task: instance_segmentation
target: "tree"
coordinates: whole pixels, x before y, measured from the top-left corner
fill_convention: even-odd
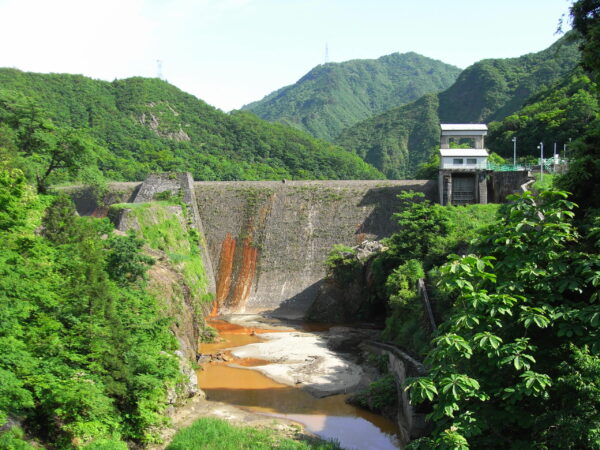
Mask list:
[[[424,193],[408,191],[402,193],[398,196],[401,201],[400,212],[394,213],[392,217],[397,220],[399,231],[385,240],[385,245],[390,248],[387,254],[401,262],[410,259],[416,259],[424,262],[428,270],[432,259],[438,257],[444,238],[448,235],[450,224],[446,213],[442,205],[434,204],[426,199]]]
[[[94,150],[94,141],[82,130],[78,130],[68,127],[57,128],[47,116],[46,112],[32,99],[16,93],[4,91],[0,91],[0,125],[7,129],[12,130],[10,134],[11,142],[0,143],[5,148],[10,150],[13,146],[17,154],[26,159],[26,163],[22,164],[36,180],[38,192],[43,193],[47,191],[49,177],[60,170],[73,177],[85,166],[95,165]]]
[[[107,258],[106,264],[106,269],[111,279],[123,285],[146,279],[147,266],[154,263],[154,259],[140,252],[145,241],[136,238],[134,234],[130,234],[126,236],[112,236],[109,240],[109,246],[110,252]]]
[[[600,0],[578,0],[573,3],[570,11],[572,26],[583,38],[580,47],[584,67],[592,73],[596,79],[596,81],[600,81],[600,60],[597,58],[600,53]]]
[[[572,224],[574,204],[568,201],[564,192],[548,191],[535,198],[531,192],[511,199],[512,203],[506,206],[500,219],[479,240],[475,247],[477,253],[461,257],[455,255],[440,269],[442,287],[455,298],[450,316],[440,327],[425,361],[431,369],[428,376],[410,381],[412,399],[417,402],[433,401],[433,410],[430,416],[435,425],[434,435],[414,444],[439,448],[530,448],[553,446],[550,440],[560,428],[562,437],[570,436],[561,448],[600,448],[600,396],[583,392],[586,386],[598,393],[598,381],[595,377],[600,365],[600,293],[600,257],[597,246],[591,254],[581,251],[579,231]],[[580,419],[565,420],[561,413],[574,392],[578,392],[577,408],[585,413]],[[569,379],[565,372],[564,361],[570,361],[571,367],[587,368],[579,372],[583,379]],[[587,230],[590,234],[600,233],[600,228]]]
[[[45,145],[41,146],[33,157],[33,159],[40,163],[40,168],[36,175],[36,179],[38,192],[43,193],[47,192],[47,185],[50,175],[61,169],[65,171],[71,176],[75,176],[85,165],[94,164],[94,154],[92,150],[93,143],[91,139],[82,131],[69,128],[62,128],[47,134],[44,140]]]
[[[558,187],[573,192],[575,201],[582,205],[582,210],[586,211],[590,208],[600,208],[600,158],[600,119],[596,113],[596,119],[591,123],[582,137],[574,142],[571,148],[572,152],[569,171],[557,181]],[[596,82],[600,81],[600,60],[598,56],[600,52],[600,0],[577,0],[571,7],[571,18],[573,27],[582,38],[580,46],[583,66],[588,70],[591,76]],[[596,89],[597,98],[600,94]]]

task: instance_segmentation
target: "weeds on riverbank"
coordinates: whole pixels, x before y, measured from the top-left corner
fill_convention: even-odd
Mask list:
[[[174,437],[171,443],[167,446],[167,450],[209,449],[232,450],[242,450],[246,449],[259,450],[265,450],[275,448],[285,450],[337,450],[341,449],[336,443],[320,441],[313,442],[299,441],[284,437],[274,431],[247,427],[238,427],[231,425],[226,420],[211,418],[200,418],[190,426],[179,431]]]

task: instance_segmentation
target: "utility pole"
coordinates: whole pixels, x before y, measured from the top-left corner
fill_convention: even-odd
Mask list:
[[[329,54],[328,43],[326,43],[325,46],[325,63],[326,65],[329,61]]]
[[[162,79],[163,79],[162,70],[162,61],[160,60],[156,60],[157,66],[157,78]]]
[[[543,166],[544,162],[543,157],[543,149],[544,147],[543,142],[540,142],[539,146],[538,144],[538,148],[539,148],[541,153],[540,154],[540,182],[543,182]]]
[[[516,136],[512,138],[513,146],[513,154],[514,152],[513,159],[513,164],[515,167],[516,170],[516,148],[517,138]]]

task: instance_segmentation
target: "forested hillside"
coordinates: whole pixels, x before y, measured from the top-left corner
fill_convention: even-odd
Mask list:
[[[132,236],[114,235],[109,220],[78,217],[69,197],[37,195],[18,169],[8,170],[0,167],[0,237],[2,244],[0,255],[0,348],[0,422],[3,426],[0,436],[0,449],[62,448],[79,448],[92,440],[99,440],[99,448],[126,449],[124,441],[153,442],[158,438],[158,431],[164,424],[167,393],[182,381],[175,351],[179,344],[171,332],[172,319],[166,316],[163,303],[149,293],[145,284],[147,267],[155,261],[140,252],[144,242]],[[23,432],[19,426],[26,427],[30,436],[41,444],[32,446],[22,440]]]
[[[361,122],[342,133],[339,142],[352,149],[367,162],[383,171],[388,178],[395,179],[410,178],[417,165],[427,159],[428,155],[439,145],[439,126],[438,113],[439,99],[436,94],[428,94],[413,103],[397,108],[368,120]]]
[[[489,123],[489,134],[486,142],[489,149],[505,157],[513,157],[513,146],[512,139],[516,136],[518,147],[518,157],[531,156],[539,157],[538,143],[544,142],[548,151],[547,156],[553,151],[553,142],[558,144],[557,151],[563,155],[563,144],[582,135],[585,130],[595,118],[600,110],[595,92],[598,87],[580,70],[576,70],[573,74],[566,77],[555,85],[545,89],[530,98],[521,109],[498,122]]]
[[[473,65],[463,71],[454,84],[442,93],[436,95],[436,99],[423,100],[391,110],[353,126],[343,132],[336,142],[362,156],[367,154],[375,166],[389,177],[413,177],[417,166],[426,161],[434,154],[439,136],[439,123],[475,123],[501,119],[521,108],[530,96],[546,89],[551,85],[560,81],[576,67],[580,58],[576,43],[568,35],[562,38],[546,50],[517,58],[484,60]],[[415,116],[426,117],[428,121],[414,121]],[[430,112],[433,103],[437,103],[437,111]],[[408,137],[399,140],[395,138],[399,133]]]
[[[90,154],[84,165],[89,173],[95,161],[104,175],[115,180],[141,180],[149,173],[163,171],[191,171],[197,180],[275,179],[288,178],[311,179],[363,179],[382,178],[381,174],[355,155],[329,143],[317,140],[305,133],[282,125],[264,122],[251,113],[237,112],[229,115],[159,79],[131,78],[110,83],[76,75],[27,73],[12,69],[0,69],[0,125],[4,130],[5,151],[11,149],[14,157],[29,158],[19,163],[30,178],[40,175],[50,163],[51,156],[64,140],[60,134],[77,135],[77,144]],[[48,181],[58,181],[72,177],[58,166]]]
[[[259,101],[246,105],[242,109],[253,112],[265,120],[284,123],[309,132],[314,136],[329,140],[335,139],[342,130],[360,121],[387,110],[413,101],[425,94],[440,91],[448,87],[453,83],[460,72],[459,68],[411,52],[403,54],[394,53],[375,60],[356,60],[340,63],[330,63],[317,66],[294,84],[277,90]]]

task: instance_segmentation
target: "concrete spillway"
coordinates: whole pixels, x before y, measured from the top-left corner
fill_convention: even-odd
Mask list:
[[[309,307],[326,272],[325,259],[334,244],[356,245],[366,239],[378,239],[389,235],[395,230],[395,222],[390,216],[399,209],[398,193],[410,189],[423,192],[431,199],[435,194],[434,182],[415,180],[397,181],[305,181],[269,182],[194,182],[194,190],[216,279],[216,295],[221,311],[228,313],[252,313],[268,311],[279,317],[301,317]]]

